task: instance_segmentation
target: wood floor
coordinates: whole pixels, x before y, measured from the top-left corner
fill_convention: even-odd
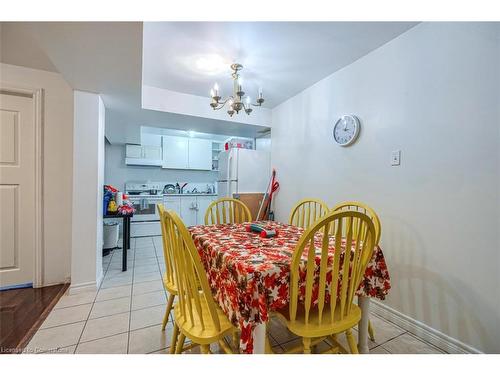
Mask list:
[[[40,326],[59,299],[69,287],[69,283],[41,288],[28,288],[0,291],[0,354],[20,353]]]

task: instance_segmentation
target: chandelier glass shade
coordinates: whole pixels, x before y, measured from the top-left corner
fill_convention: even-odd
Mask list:
[[[262,93],[262,89],[259,89],[258,97],[256,103],[252,103],[250,97],[245,95],[242,86],[242,81],[239,72],[243,67],[241,64],[235,63],[230,66],[233,71],[231,75],[233,79],[233,94],[225,98],[220,97],[219,88],[216,82],[211,92],[211,101],[210,106],[215,110],[219,110],[228,105],[227,112],[231,117],[236,113],[237,115],[240,111],[244,111],[248,116],[252,111],[252,106],[256,106],[260,107],[264,101]]]

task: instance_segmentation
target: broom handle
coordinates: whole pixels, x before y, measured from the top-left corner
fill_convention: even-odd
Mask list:
[[[260,217],[261,213],[264,203],[265,202],[267,198],[269,193],[268,192],[272,183],[273,177],[273,175],[271,175],[271,177],[265,193],[261,202],[257,216],[256,220],[260,220]]]

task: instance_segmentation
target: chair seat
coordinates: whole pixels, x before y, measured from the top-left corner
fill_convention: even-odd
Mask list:
[[[192,309],[193,317],[193,323],[184,319],[181,313],[179,304],[174,306],[174,319],[179,329],[186,337],[199,344],[209,344],[220,339],[237,329],[235,328],[218,305],[216,307],[216,311],[220,324],[220,330],[217,329],[213,323],[210,317],[208,305],[205,299],[201,298],[200,300],[203,319],[205,326],[203,330],[200,317],[197,313],[196,309]]]
[[[310,310],[309,318],[309,322],[305,324],[305,312],[302,306],[297,310],[297,316],[295,321],[291,321],[289,315],[289,310],[288,306],[285,308],[274,312],[275,315],[286,324],[288,329],[297,336],[315,338],[340,333],[357,325],[361,318],[361,309],[355,304],[351,304],[351,309],[349,314],[342,319],[340,319],[340,308],[337,306],[335,313],[335,322],[331,323],[330,315],[331,311],[329,306],[325,306],[323,311],[322,322],[319,322],[319,314],[317,309]]]
[[[178,293],[177,288],[175,284],[167,279],[167,273],[164,273],[162,278],[163,284],[168,293],[173,295],[177,295]]]

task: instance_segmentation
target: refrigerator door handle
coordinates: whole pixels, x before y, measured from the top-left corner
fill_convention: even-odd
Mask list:
[[[233,157],[231,153],[230,153],[228,157],[227,170],[227,193],[230,199],[232,197],[231,194],[230,190],[231,184],[231,178],[232,176],[230,175],[231,169],[231,165]]]

